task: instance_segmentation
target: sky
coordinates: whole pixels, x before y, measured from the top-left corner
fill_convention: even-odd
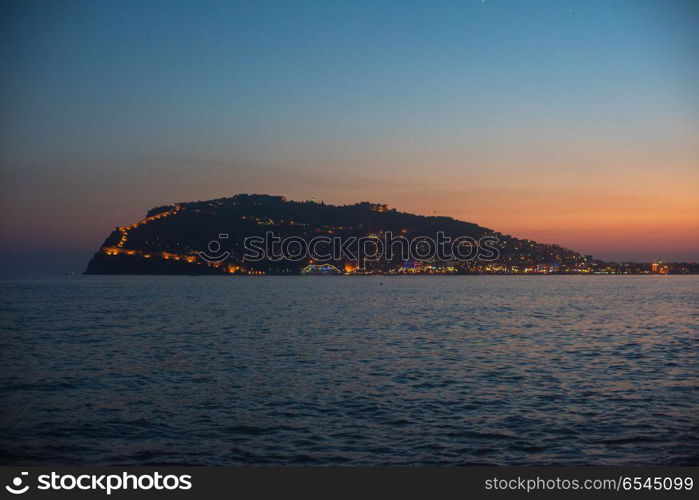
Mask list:
[[[452,216],[516,236],[565,246],[598,258],[621,261],[699,261],[699,23],[699,4],[692,1],[599,0],[323,1],[9,1],[0,1],[0,272],[80,272],[114,226],[135,223],[153,206],[249,193],[281,194],[296,200],[316,199],[328,203],[381,202],[411,213]]]

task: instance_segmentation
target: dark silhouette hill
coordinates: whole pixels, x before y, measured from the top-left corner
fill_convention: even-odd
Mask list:
[[[233,197],[156,207],[148,211],[145,218],[129,226],[117,227],[106,239],[104,243],[88,264],[85,274],[297,274],[309,263],[308,259],[292,262],[266,259],[258,262],[244,261],[244,238],[251,236],[263,236],[269,231],[280,237],[297,236],[307,241],[316,236],[362,237],[383,235],[388,232],[411,239],[420,236],[435,237],[439,231],[452,238],[467,236],[477,239],[487,236],[497,237],[500,256],[490,268],[505,269],[509,266],[525,267],[546,265],[553,269],[571,269],[592,260],[554,244],[545,244],[515,238],[475,224],[441,216],[421,216],[389,209],[386,205],[363,202],[351,205],[337,206],[311,201],[288,201],[281,196],[239,194]],[[206,262],[200,255],[201,250],[210,253],[209,244],[213,239],[221,243],[221,251],[228,251],[231,256],[219,263]],[[390,261],[370,263],[367,267],[374,272],[387,272],[405,263],[398,257]],[[484,268],[473,262],[456,264],[452,271],[460,273],[484,272]],[[345,263],[336,259],[332,263],[341,268]],[[224,240],[218,235],[229,235]]]

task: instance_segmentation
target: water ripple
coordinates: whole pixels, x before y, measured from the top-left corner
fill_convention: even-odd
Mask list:
[[[377,279],[267,277],[263,278],[84,276],[29,280],[0,280],[0,356],[4,368],[0,375],[0,463],[18,465],[239,465],[458,465],[699,464],[699,348],[698,277],[402,277]]]

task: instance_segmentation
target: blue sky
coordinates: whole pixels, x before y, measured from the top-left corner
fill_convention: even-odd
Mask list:
[[[557,242],[603,258],[648,260],[661,252],[667,258],[697,260],[699,253],[698,161],[699,89],[697,3],[686,1],[465,1],[457,2],[196,2],[170,1],[2,2],[2,71],[0,82],[3,116],[0,125],[4,250],[7,256],[46,252],[63,256],[49,267],[75,266],[96,249],[114,225],[133,222],[154,205],[251,192],[264,192],[343,203],[365,200],[385,202],[407,211],[455,216],[522,237]],[[664,229],[649,235],[648,226]]]

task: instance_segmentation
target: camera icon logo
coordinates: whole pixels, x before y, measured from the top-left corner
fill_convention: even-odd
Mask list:
[[[199,254],[200,258],[205,261],[211,263],[217,263],[221,262],[225,260],[231,255],[230,252],[226,251],[219,253],[221,250],[221,245],[220,241],[216,240],[211,240],[208,245],[208,250],[210,253],[204,251],[200,251]],[[220,240],[229,239],[229,234],[225,233],[218,234],[218,239]]]
[[[21,475],[14,477],[10,485],[6,485],[5,487],[7,491],[13,494],[17,494],[17,495],[25,493],[29,489],[29,485],[25,485],[24,487],[21,487],[23,482],[23,476],[27,476],[29,472],[21,472]]]

